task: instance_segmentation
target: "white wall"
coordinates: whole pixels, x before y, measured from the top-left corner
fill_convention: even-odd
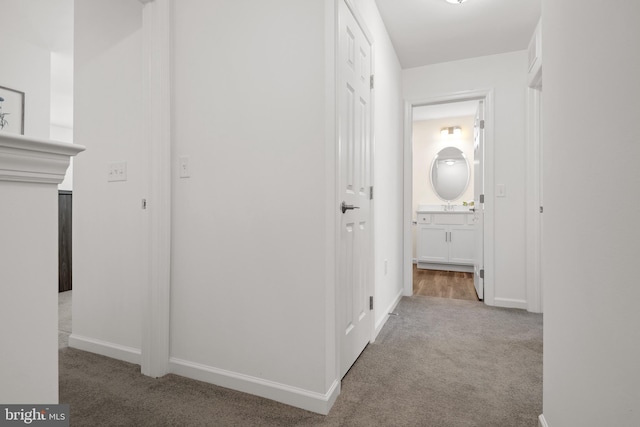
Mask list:
[[[374,190],[375,302],[374,306],[376,331],[381,329],[402,293],[402,268],[403,250],[402,246],[403,154],[403,115],[401,66],[385,28],[374,0],[356,0],[355,3],[374,39],[374,71],[375,77],[373,126],[374,130]]]
[[[50,52],[46,49],[31,43],[25,40],[0,31],[0,82],[0,86],[11,88],[25,93],[25,136],[49,139],[50,109]],[[21,16],[22,12],[16,9],[21,5],[13,5],[11,9],[2,11],[3,16]]]
[[[305,2],[291,0],[239,2],[232,1],[186,0],[173,3],[173,39],[172,158],[175,166],[172,179],[172,227],[170,365],[171,371],[304,406],[303,400],[331,401],[339,391],[335,328],[335,181],[336,161],[334,45],[335,1]],[[144,247],[146,219],[139,203],[145,190],[141,120],[141,4],[131,1],[76,1],[75,118],[75,142],[87,145],[86,156],[76,162],[74,209],[74,323],[71,345],[138,362],[140,349],[140,286],[147,279]],[[376,243],[381,249],[376,255],[376,292],[380,325],[401,291],[401,90],[401,69],[372,0],[362,6],[376,38],[376,146],[377,180]],[[130,179],[125,183],[106,183],[106,165],[112,160],[127,160]],[[188,155],[190,178],[178,177],[179,157]],[[381,271],[383,259],[389,260],[388,272]]]
[[[404,96],[409,102],[423,100],[465,91],[493,89],[494,99],[494,138],[493,143],[494,171],[486,169],[485,173],[493,173],[495,184],[505,184],[507,197],[493,198],[494,190],[485,188],[486,200],[494,205],[495,220],[494,243],[495,241],[494,294],[485,297],[488,303],[493,296],[493,303],[500,306],[526,308],[527,304],[525,260],[525,154],[526,82],[527,58],[525,50],[503,54],[469,59],[403,70]]]
[[[467,159],[469,167],[469,183],[466,190],[453,204],[461,205],[463,201],[473,200],[474,192],[474,166],[473,162],[474,154],[474,124],[475,116],[461,117],[414,121],[412,141],[413,146],[412,155],[413,164],[412,168],[413,176],[412,218],[415,222],[417,218],[416,212],[419,204],[441,205],[446,203],[436,195],[431,182],[431,168],[434,157],[441,149],[453,146],[462,150]],[[451,135],[442,136],[440,132],[442,127],[460,126],[462,135],[458,136]],[[413,259],[416,259],[416,225],[412,226],[413,237],[412,241]]]
[[[640,52],[637,48],[640,32],[637,19],[640,15],[640,2],[616,2],[615,7],[605,2],[562,1],[543,0],[542,34],[544,47],[543,68],[544,213],[543,236],[543,266],[545,321],[544,346],[544,416],[550,427],[577,426],[640,426],[640,363],[640,311],[637,306],[640,299],[637,266],[640,249],[640,228],[636,225],[640,202],[637,196],[640,183],[637,161],[640,157],[638,119],[640,115]]]
[[[148,153],[143,141],[142,83],[142,3],[128,0],[82,0],[75,3],[75,100],[74,142],[86,146],[87,150],[74,164],[74,225],[73,229],[74,269],[73,332],[70,338],[70,346],[97,351],[135,362],[139,360],[141,341],[141,289],[147,281],[147,211],[141,209],[141,199],[146,196],[148,183]],[[107,182],[108,161],[127,161],[127,182]]]
[[[51,140],[69,143],[73,143],[73,130],[72,128],[50,124],[50,138]],[[73,159],[71,159],[71,162],[67,171],[64,179],[62,183],[58,186],[59,190],[69,191],[73,191]]]
[[[50,55],[51,61],[51,83],[50,132],[49,136],[52,140],[73,143],[73,53],[52,52]],[[64,181],[59,186],[59,190],[71,191],[73,188],[73,161],[68,168]]]
[[[175,2],[174,101],[174,157],[189,156],[191,177],[173,179],[173,200],[171,322],[171,356],[182,361],[318,393],[326,393],[335,380],[335,371],[327,376],[325,325],[329,320],[326,310],[327,286],[325,235],[334,231],[326,229],[325,204],[325,5],[321,2],[302,2],[292,0],[238,2],[228,1],[191,0]]]

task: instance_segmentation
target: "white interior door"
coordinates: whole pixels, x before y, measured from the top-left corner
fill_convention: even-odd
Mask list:
[[[340,363],[341,376],[344,376],[371,339],[372,323],[372,313],[370,309],[370,298],[373,294],[373,278],[371,272],[372,243],[371,238],[371,206],[370,195],[371,173],[371,91],[370,83],[371,67],[371,44],[346,4],[340,0],[339,5],[339,47],[338,70],[339,138],[339,198],[340,238],[338,299],[339,303]]]
[[[474,125],[474,213],[475,235],[474,284],[479,300],[484,299],[484,228],[484,191],[484,102],[480,101],[477,110]]]

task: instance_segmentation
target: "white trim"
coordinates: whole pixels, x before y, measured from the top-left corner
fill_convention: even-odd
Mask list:
[[[527,311],[538,313],[542,312],[541,250],[541,216],[539,209],[542,204],[541,197],[540,151],[541,137],[540,127],[541,113],[541,94],[539,90],[527,88],[527,141],[526,204],[526,271]]]
[[[372,68],[371,70],[373,74],[373,50],[374,40],[372,34],[366,25],[366,22],[360,13],[355,5],[354,0],[344,0],[346,5],[353,15],[356,21],[360,27],[372,48],[372,59],[371,57],[372,64]]]
[[[457,264],[441,263],[423,262],[417,262],[418,269],[424,269],[442,271],[462,272],[473,273],[474,271],[474,265]]]
[[[260,378],[221,369],[172,357],[170,361],[170,372],[182,376],[262,397],[321,414],[327,415],[340,392],[340,381],[335,380],[326,393],[319,393]]]
[[[170,0],[157,0],[145,4],[143,12],[143,23],[145,62],[147,78],[144,90],[145,106],[145,129],[150,165],[148,210],[149,208],[149,269],[148,280],[143,299],[142,316],[142,349],[141,370],[143,374],[154,377],[159,377],[168,374],[170,322],[170,276],[171,254],[171,60],[171,37],[172,25]]]
[[[75,334],[71,334],[69,337],[69,347],[97,354],[130,363],[140,365],[141,361],[141,350],[136,348],[121,345],[92,338],[82,336]]]
[[[538,417],[539,427],[549,427],[549,426],[545,419],[544,414],[542,414]]]
[[[325,176],[326,182],[325,205],[325,213],[327,220],[325,226],[325,250],[326,292],[325,315],[327,322],[325,333],[327,369],[325,375],[328,381],[339,377],[340,348],[338,343],[340,337],[337,324],[338,290],[339,234],[339,225],[336,221],[337,217],[336,212],[338,204],[338,184],[337,180],[338,168],[338,142],[337,74],[336,58],[338,50],[337,30],[338,26],[338,13],[337,0],[327,0],[325,4],[325,126]]]
[[[5,133],[0,133],[0,181],[27,182],[33,183],[60,184],[64,179],[66,171],[70,163],[70,158],[85,150],[84,146],[40,139]]]
[[[405,101],[404,158],[405,165],[404,188],[404,219],[403,223],[404,233],[404,249],[403,270],[404,294],[408,296],[413,295],[412,282],[412,246],[411,242],[412,236],[412,160],[412,109],[416,106],[429,105],[474,100],[484,100],[485,108],[485,149],[484,178],[485,210],[484,235],[484,267],[485,271],[484,284],[484,303],[488,305],[494,305],[494,229],[495,213],[494,215],[494,114],[493,89],[478,90],[458,92],[434,97],[409,100]]]
[[[404,134],[403,164],[404,173],[403,180],[403,262],[402,266],[404,287],[403,285],[404,296],[413,296],[413,266],[406,261],[411,258],[413,264],[417,264],[417,259],[413,258],[413,233],[414,227],[412,215],[413,183],[413,155],[412,151],[413,147],[412,143],[413,109],[413,105],[405,100],[404,111],[405,109]]]
[[[527,301],[523,300],[517,299],[504,298],[496,297],[493,305],[497,307],[508,308],[515,308],[527,310]]]
[[[375,327],[374,333],[374,337],[372,341],[373,343],[377,337],[389,318],[389,314],[384,314],[381,318],[377,323]],[[404,289],[401,289],[388,307],[383,312],[389,313],[393,312],[393,311],[399,303],[402,298],[404,293]]]

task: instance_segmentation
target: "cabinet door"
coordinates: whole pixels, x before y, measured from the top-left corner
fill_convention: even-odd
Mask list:
[[[449,230],[450,234],[449,251],[449,262],[459,264],[468,264],[473,265],[475,258],[474,254],[475,244],[475,231],[473,227],[468,226],[458,227],[452,226]]]
[[[431,262],[442,263],[448,261],[447,227],[443,226],[428,226],[420,225],[418,228],[418,240],[417,244],[418,260],[420,262]]]

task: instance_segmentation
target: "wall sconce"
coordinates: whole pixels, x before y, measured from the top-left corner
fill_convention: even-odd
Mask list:
[[[449,135],[460,136],[461,134],[461,129],[458,125],[453,127],[445,127],[441,129],[441,134],[444,138],[445,137]]]

